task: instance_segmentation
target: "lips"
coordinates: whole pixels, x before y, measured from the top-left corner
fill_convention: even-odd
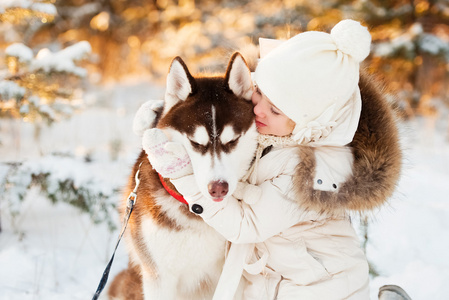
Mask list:
[[[267,125],[261,122],[256,120],[255,123],[256,121],[256,126],[260,128],[260,127],[264,127],[267,126]]]
[[[220,202],[224,199],[222,198],[213,198],[212,200],[215,202]]]

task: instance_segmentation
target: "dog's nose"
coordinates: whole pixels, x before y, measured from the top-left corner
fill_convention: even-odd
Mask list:
[[[228,184],[226,181],[222,181],[221,180],[217,181],[211,181],[208,185],[208,191],[211,196],[215,198],[223,198],[227,195],[228,191]]]

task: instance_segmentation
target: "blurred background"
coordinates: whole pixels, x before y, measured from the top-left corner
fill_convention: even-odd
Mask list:
[[[443,237],[448,227],[449,212],[447,180],[449,176],[449,0],[372,0],[241,0],[0,0],[0,270],[0,299],[84,299],[93,293],[113,247],[120,221],[115,210],[132,165],[140,150],[140,139],[132,133],[132,119],[137,108],[148,99],[163,99],[165,75],[174,56],[182,56],[192,73],[224,72],[230,55],[237,50],[245,54],[257,51],[259,37],[285,39],[307,30],[329,31],[340,20],[350,18],[359,21],[370,29],[373,41],[370,55],[362,66],[382,84],[383,92],[397,111],[404,147],[404,177],[390,206],[375,216],[363,217],[359,226],[361,238],[371,264],[373,295],[380,284],[398,283],[412,291],[416,299],[447,299],[449,289],[444,283],[449,277],[448,241]],[[123,248],[118,256],[117,271],[126,266],[127,258]],[[424,239],[416,239],[417,231]]]
[[[170,0],[100,0],[96,1],[78,0],[25,0],[21,1],[3,0],[0,9],[1,30],[0,47],[6,50],[12,43],[22,43],[31,49],[36,56],[44,48],[56,52],[85,40],[91,45],[91,52],[85,56],[81,65],[87,72],[88,82],[95,85],[118,80],[131,76],[147,75],[159,82],[165,78],[169,62],[176,56],[180,56],[190,63],[192,71],[222,71],[231,52],[252,45],[257,45],[259,37],[286,39],[302,31],[311,30],[329,31],[339,20],[350,18],[358,20],[368,27],[373,37],[372,53],[366,63],[369,72],[374,73],[388,83],[388,87],[396,92],[407,115],[433,113],[433,98],[446,102],[448,97],[449,27],[449,6],[446,0],[373,1],[357,0],[331,0],[323,1],[301,0],[270,1]],[[31,94],[40,96],[50,102],[55,98],[66,98],[78,96],[73,89],[74,83],[67,77],[55,83],[55,78],[65,74],[57,70],[50,74],[47,69],[36,73],[37,78],[31,79],[25,60],[2,50],[2,71],[7,69],[9,74],[3,76],[2,81],[10,80],[28,89],[24,99],[16,99],[16,108],[28,102]],[[44,91],[33,89],[33,84],[48,80],[51,76],[53,85]],[[2,104],[2,117],[19,117],[19,112]],[[63,89],[63,83],[73,88]],[[9,100],[2,94],[2,102]]]

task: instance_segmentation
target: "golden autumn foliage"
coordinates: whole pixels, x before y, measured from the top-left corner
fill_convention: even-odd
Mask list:
[[[177,55],[188,61],[194,72],[209,71],[222,71],[231,52],[257,45],[259,37],[286,39],[305,30],[329,30],[339,21],[346,18],[352,18],[360,21],[369,28],[373,38],[372,53],[365,63],[366,69],[384,80],[387,84],[388,90],[399,95],[403,108],[409,112],[432,113],[431,99],[438,98],[449,103],[447,86],[448,76],[449,48],[443,44],[449,44],[449,4],[445,1],[416,0],[412,1],[398,0],[394,1],[328,0],[319,1],[309,0],[272,0],[240,1],[208,0],[95,0],[53,0],[36,2],[53,3],[58,12],[52,19],[39,13],[33,17],[43,23],[37,30],[29,23],[16,21],[28,17],[29,11],[21,9],[12,9],[0,14],[1,21],[15,23],[29,47],[38,48],[42,45],[58,45],[62,48],[83,40],[89,41],[93,54],[86,67],[96,83],[144,74],[163,83],[170,61]],[[3,40],[0,44],[6,46],[9,41]]]

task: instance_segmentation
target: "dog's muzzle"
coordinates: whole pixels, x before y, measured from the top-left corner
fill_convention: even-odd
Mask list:
[[[208,185],[208,191],[213,200],[214,201],[218,202],[222,201],[224,197],[228,194],[229,188],[229,186],[227,182],[222,180],[219,180],[215,181],[211,181]]]

